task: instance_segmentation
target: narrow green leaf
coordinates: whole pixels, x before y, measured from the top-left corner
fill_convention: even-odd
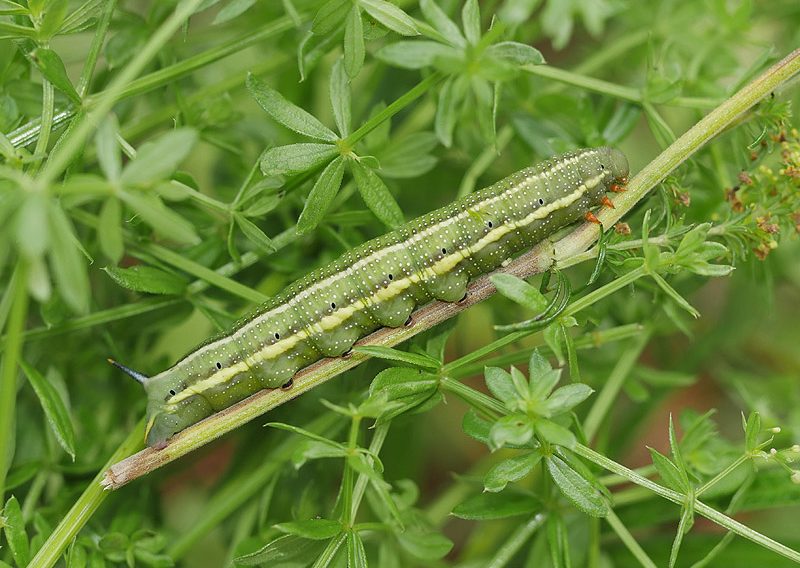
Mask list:
[[[337,60],[333,67],[330,80],[330,99],[336,123],[342,137],[346,137],[350,133],[351,117],[351,96],[348,78],[349,73],[345,73],[346,63],[343,65],[341,60]]]
[[[605,517],[608,512],[608,505],[603,497],[590,482],[585,479],[558,456],[552,455],[545,458],[548,470],[554,482],[565,496],[580,510],[593,517]]]
[[[506,487],[508,483],[517,481],[527,476],[539,462],[543,455],[537,450],[532,452],[527,453],[504,460],[492,467],[487,473],[484,478],[484,487],[485,491],[496,493],[502,491]]]
[[[124,245],[122,227],[122,210],[120,201],[115,197],[111,197],[104,202],[99,214],[97,232],[99,245],[105,256],[110,260],[116,264],[122,257],[124,253]]]
[[[522,446],[528,443],[533,436],[534,431],[531,422],[528,417],[522,414],[515,414],[502,417],[493,424],[489,433],[489,447],[491,451],[495,451],[503,447],[507,444],[518,446]]]
[[[492,45],[487,48],[484,53],[488,56],[507,61],[517,66],[532,65],[540,65],[546,62],[540,51],[528,45],[513,41],[504,41]]]
[[[309,143],[299,143],[267,149],[261,157],[260,166],[264,175],[285,175],[301,173],[320,165],[338,154],[338,150],[333,144]]]
[[[212,22],[212,25],[218,25],[234,19],[245,12],[256,3],[256,0],[233,0],[224,6],[217,14]]]
[[[311,565],[324,549],[326,543],[322,541],[312,540],[292,535],[282,535],[255,552],[237,557],[233,560],[237,565],[254,566],[262,565],[277,566],[306,566]]]
[[[488,520],[505,518],[537,512],[543,509],[541,502],[533,496],[510,490],[499,493],[482,493],[468,498],[454,508],[452,514],[459,518],[470,520]]]
[[[543,418],[538,418],[535,423],[535,429],[539,436],[551,444],[562,446],[571,449],[575,447],[577,440],[573,433],[559,424]]]
[[[440,367],[440,362],[432,357],[422,354],[407,352],[388,347],[375,345],[376,346],[358,346],[353,349],[356,352],[363,353],[373,357],[380,358],[386,360],[405,363],[414,367],[435,370]]]
[[[58,390],[43,376],[33,367],[24,361],[20,360],[20,366],[23,370],[36,395],[45,414],[48,423],[59,445],[75,460],[76,451],[75,446],[75,435],[69,412],[66,403],[62,398]]]
[[[365,548],[360,536],[356,531],[352,530],[347,532],[346,548],[347,550],[347,568],[365,568],[368,566]]]
[[[106,267],[102,269],[120,286],[133,291],[154,294],[178,295],[185,291],[187,283],[183,278],[154,267],[143,265],[137,265],[129,268]]]
[[[262,254],[268,254],[276,251],[277,249],[270,238],[254,223],[248,219],[243,215],[239,213],[234,213],[233,216],[236,223],[242,232],[250,241],[256,245]]]
[[[377,218],[390,228],[395,228],[404,222],[404,217],[402,211],[384,183],[372,169],[366,167],[357,160],[350,160],[351,170],[362,198],[369,209],[375,214]]]
[[[464,94],[464,82],[462,77],[448,79],[440,89],[434,126],[436,135],[444,146],[448,148],[452,145],[453,132],[457,119],[458,113]]]
[[[662,480],[668,487],[676,491],[685,492],[689,488],[684,484],[683,477],[676,465],[665,456],[653,448],[647,447],[650,452],[652,461]]]
[[[357,76],[363,65],[365,57],[365,48],[362,17],[359,6],[354,4],[348,16],[345,28],[344,41],[344,68],[348,76],[352,78]],[[343,132],[342,137],[348,134]]]
[[[63,62],[56,52],[48,48],[38,47],[31,54],[32,59],[44,77],[57,89],[69,97],[71,101],[77,105],[81,105],[81,98],[70,81]]]
[[[34,192],[26,196],[16,216],[16,226],[15,231],[16,243],[21,253],[25,256],[32,259],[41,256],[47,249],[50,243],[50,235],[51,231],[48,220],[48,202],[46,196],[41,192]]]
[[[547,406],[551,416],[561,414],[569,411],[582,402],[592,394],[594,390],[586,384],[577,383],[563,386],[557,389],[547,400]]]
[[[323,4],[315,16],[311,29],[314,34],[319,35],[325,35],[331,32],[343,21],[352,5],[352,0],[330,0]]]
[[[103,173],[108,180],[114,182],[118,181],[121,175],[122,165],[119,146],[116,139],[116,135],[118,128],[116,118],[112,113],[103,120],[98,128],[95,138],[97,157],[100,167]]]
[[[758,442],[762,427],[760,413],[752,410],[744,425],[745,437],[745,447],[747,452],[756,452],[759,448],[759,442]]]
[[[149,225],[159,234],[167,238],[182,244],[195,244],[200,242],[192,224],[182,217],[165,206],[161,200],[156,195],[125,191],[127,192],[120,192],[119,197]]]
[[[304,234],[314,229],[323,219],[340,187],[344,171],[344,160],[340,155],[330,163],[323,171],[315,183],[311,191],[297,223],[297,234]]]
[[[342,524],[338,521],[326,519],[310,519],[306,520],[280,523],[275,525],[274,528],[282,532],[313,540],[325,540],[331,538],[342,531]]]
[[[132,185],[145,184],[162,180],[173,174],[179,165],[189,153],[197,138],[197,133],[193,129],[181,128],[163,134],[155,140],[142,145],[134,159],[126,165],[122,172],[120,180],[123,185]]]
[[[90,293],[88,277],[84,258],[79,249],[79,242],[76,237],[71,223],[59,205],[53,203],[49,209],[49,221],[53,236],[50,250],[49,259],[60,295],[75,312],[82,314],[88,312]]]
[[[4,533],[13,558],[17,566],[27,566],[30,559],[30,550],[28,537],[25,530],[25,524],[22,515],[19,503],[14,495],[8,499],[3,509],[4,523]]]
[[[43,17],[39,26],[39,36],[44,40],[48,39],[56,34],[64,21],[68,6],[68,0],[49,0],[46,5]]]
[[[413,178],[428,172],[437,164],[437,158],[430,153],[438,144],[438,140],[435,134],[431,132],[418,132],[395,140],[379,154],[380,170],[383,177],[392,178]]]
[[[548,300],[535,288],[523,280],[513,275],[502,273],[491,275],[490,279],[500,294],[525,307],[536,313],[542,312],[549,304]]]
[[[424,560],[438,560],[446,556],[453,547],[453,542],[444,535],[434,530],[426,530],[422,527],[409,527],[407,530],[396,533],[397,538],[400,545],[406,552],[417,558]]]
[[[393,4],[384,0],[358,0],[362,7],[376,20],[387,28],[400,34],[408,36],[419,35],[419,32],[413,19],[401,9]]]
[[[493,367],[486,367],[484,373],[486,385],[490,392],[497,398],[507,405],[514,403],[519,397],[510,373],[501,368]]]
[[[419,69],[432,66],[438,57],[457,58],[461,55],[451,47],[433,41],[423,40],[400,41],[386,45],[377,52],[376,56],[387,64],[406,69]]]
[[[335,133],[325,126],[315,117],[303,109],[295,105],[283,97],[280,93],[250,73],[246,80],[247,89],[261,107],[276,121],[288,128],[298,133],[315,139],[332,142],[338,139]]]
[[[462,23],[467,41],[473,45],[478,45],[481,35],[480,9],[477,0],[466,0],[462,10]]]
[[[466,47],[466,41],[459,28],[446,14],[438,5],[435,0],[420,0],[420,6],[424,16],[434,27],[438,31],[454,46],[459,47]]]

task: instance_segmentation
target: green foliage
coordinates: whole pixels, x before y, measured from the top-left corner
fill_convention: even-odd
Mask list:
[[[371,360],[275,411],[215,443],[198,458],[190,457],[108,495],[95,477],[112,454],[118,459],[140,446],[145,401],[140,388],[105,363],[110,355],[150,376],[307,272],[376,235],[546,157],[574,148],[610,144],[625,150],[635,176],[662,149],[800,42],[800,14],[793,0],[723,2],[554,0],[281,0],[183,0],[179,2],[0,0],[0,504],[0,566],[393,566],[771,565],[800,560],[795,518],[800,507],[800,411],[797,306],[799,297],[800,165],[796,80],[754,106],[678,168],[663,167],[664,180],[589,251],[559,257],[550,272],[526,281],[504,273],[490,277],[499,295],[397,348],[356,346],[353,355]],[[694,528],[700,515],[719,527],[719,532]]]

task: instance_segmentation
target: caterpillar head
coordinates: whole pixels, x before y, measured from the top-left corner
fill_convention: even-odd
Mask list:
[[[200,396],[187,396],[175,402],[179,381],[173,368],[152,377],[148,377],[109,358],[110,363],[130,376],[143,385],[148,396],[146,415],[148,419],[145,435],[147,445],[159,449],[164,447],[168,439],[176,433],[197,422],[209,414],[207,404]]]
[[[608,147],[604,147],[599,149],[601,153],[601,163],[603,167],[609,169],[613,177],[613,181],[623,183],[627,180],[629,173],[629,165],[626,157],[619,149]]]

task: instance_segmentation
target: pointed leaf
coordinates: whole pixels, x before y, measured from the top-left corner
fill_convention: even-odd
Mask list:
[[[363,66],[365,55],[365,49],[362,18],[360,10],[358,6],[354,5],[348,16],[345,28],[344,43],[344,68],[347,74],[351,78],[356,77]],[[342,136],[347,136],[343,131]]]
[[[531,422],[525,415],[518,414],[503,417],[496,421],[492,426],[489,435],[489,446],[491,451],[495,451],[507,444],[518,446],[527,444],[533,436],[534,431]]]
[[[183,278],[151,266],[137,265],[129,268],[106,267],[102,269],[119,285],[132,291],[156,294],[177,295],[182,294],[185,290],[187,283]]]
[[[412,41],[399,41],[385,46],[378,51],[376,56],[387,64],[406,69],[419,69],[432,66],[438,57],[451,58],[459,58],[460,54],[451,47],[433,41],[423,40],[416,40]]]
[[[535,429],[539,436],[551,444],[562,446],[568,448],[574,448],[577,441],[576,437],[572,432],[560,425],[544,418],[541,418],[535,421]]]
[[[63,62],[58,54],[51,49],[40,47],[34,50],[31,54],[33,61],[47,80],[57,89],[69,97],[71,101],[77,105],[81,105],[81,99],[71,82],[68,76]]]
[[[466,0],[462,10],[462,23],[467,41],[473,45],[478,45],[481,35],[480,9],[477,0]]]
[[[53,237],[49,253],[49,259],[60,294],[67,304],[80,315],[89,312],[90,290],[85,258],[81,253],[78,241],[71,222],[59,205],[52,203],[49,209],[49,222]]]
[[[387,360],[405,363],[412,366],[426,369],[437,370],[440,366],[440,362],[434,358],[424,354],[407,352],[392,348],[376,345],[371,346],[358,346],[353,349],[356,352],[363,353],[370,356]]]
[[[269,254],[277,250],[271,239],[254,223],[248,219],[243,215],[235,212],[233,216],[237,225],[245,236],[253,243],[257,246],[261,254]]]
[[[134,159],[125,166],[120,177],[121,184],[132,185],[144,184],[165,179],[173,173],[188,154],[197,139],[197,133],[193,129],[183,128],[171,131],[141,146]]]
[[[114,182],[119,180],[122,168],[119,145],[116,140],[117,128],[118,128],[116,119],[114,115],[110,114],[106,118],[99,126],[95,137],[97,157],[100,167],[103,173],[108,180]]]
[[[436,0],[420,0],[420,6],[424,16],[433,26],[440,33],[453,45],[459,47],[466,47],[466,41],[459,28],[438,5]]]
[[[684,483],[681,473],[673,462],[655,449],[648,447],[653,464],[656,468],[662,481],[671,489],[682,492],[686,492],[689,488]]]
[[[3,510],[4,519],[0,518],[4,531],[11,554],[17,566],[27,566],[30,559],[30,549],[28,537],[26,533],[25,526],[19,503],[14,495],[8,499]]]
[[[344,162],[340,155],[330,163],[323,171],[313,186],[297,224],[297,234],[304,234],[312,230],[321,222],[328,210],[341,185],[344,171]]]
[[[300,134],[316,139],[331,142],[338,140],[336,134],[326,127],[315,117],[303,109],[295,105],[286,99],[277,91],[258,78],[250,74],[246,81],[247,89],[261,107],[275,120],[286,127]]]
[[[365,166],[357,160],[351,160],[350,165],[356,184],[364,202],[380,221],[390,228],[394,228],[404,223],[404,217],[402,211],[384,183],[373,170]]]
[[[537,313],[542,312],[547,306],[549,302],[538,290],[523,280],[510,274],[502,273],[491,275],[490,279],[497,289],[500,294],[525,307]]]
[[[158,233],[167,238],[183,244],[195,244],[200,242],[192,224],[182,217],[164,205],[162,201],[154,195],[134,192],[120,192],[119,197],[149,225]]]
[[[48,423],[59,445],[71,456],[74,462],[76,453],[75,446],[75,435],[69,412],[66,404],[58,390],[42,375],[33,367],[21,359],[19,363],[34,391],[45,414]]]
[[[533,496],[514,491],[509,490],[499,493],[483,493],[470,497],[455,507],[452,514],[457,517],[470,520],[486,520],[506,518],[541,511],[543,507],[540,501]]]
[[[542,457],[541,452],[535,451],[504,460],[492,467],[487,473],[484,478],[484,485],[485,491],[492,492],[499,492],[503,490],[509,482],[517,481],[527,476],[539,462]]]
[[[528,45],[512,41],[503,41],[490,46],[484,51],[485,55],[507,61],[517,66],[530,65],[540,65],[545,63],[544,58],[540,51]]]
[[[376,20],[387,28],[400,34],[408,36],[419,35],[419,32],[413,19],[401,9],[393,4],[384,0],[358,0],[364,10],[368,13]]]
[[[351,115],[351,96],[348,78],[341,60],[337,60],[333,67],[330,80],[330,97],[334,115],[337,126],[342,137],[346,137],[350,133]]]
[[[342,524],[338,521],[326,519],[310,519],[306,520],[280,523],[275,525],[274,528],[282,532],[314,540],[326,540],[340,533],[343,529]]]
[[[519,395],[514,385],[511,374],[502,369],[494,367],[486,367],[484,373],[486,384],[490,392],[507,406],[517,401]]]
[[[582,383],[575,383],[558,388],[547,400],[547,406],[551,416],[561,414],[569,411],[589,397],[594,391],[591,387]]]
[[[453,547],[453,542],[444,535],[433,530],[427,531],[421,527],[409,527],[406,531],[395,533],[401,547],[408,553],[417,558],[424,560],[437,560],[442,558],[448,554]]]
[[[557,456],[551,455],[546,460],[548,471],[555,483],[566,497],[580,510],[593,517],[605,517],[608,512],[608,506],[604,498],[592,485],[565,462]]]
[[[368,565],[365,548],[360,536],[356,531],[350,530],[347,534],[346,544],[347,554],[347,568],[367,568]]]
[[[352,0],[330,0],[323,4],[316,14],[312,24],[312,32],[317,35],[325,35],[333,31],[345,18],[352,5]]]
[[[260,167],[265,176],[302,173],[326,162],[338,154],[338,149],[333,144],[309,143],[299,143],[267,149],[261,156]]]

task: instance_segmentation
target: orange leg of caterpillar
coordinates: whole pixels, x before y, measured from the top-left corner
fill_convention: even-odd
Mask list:
[[[594,223],[600,225],[601,223],[594,213],[590,211],[589,211],[584,215],[584,219],[588,222]]]
[[[613,203],[607,195],[604,195],[601,200],[600,203],[604,206],[612,209],[616,209]]]

